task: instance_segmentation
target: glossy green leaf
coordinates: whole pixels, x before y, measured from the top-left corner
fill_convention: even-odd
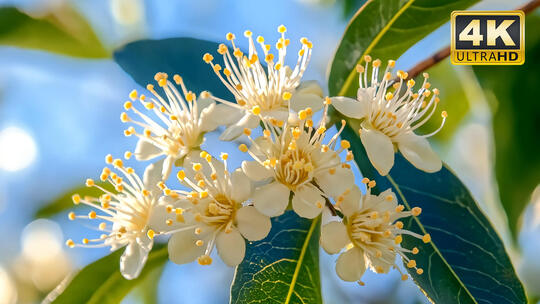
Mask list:
[[[411,276],[427,296],[435,303],[490,303],[494,304],[513,303],[527,303],[524,290],[517,276],[501,240],[488,220],[481,211],[465,186],[446,165],[437,173],[426,173],[415,168],[398,153],[396,157],[394,166],[387,176],[380,176],[372,166],[356,133],[352,128],[347,127],[342,134],[343,138],[348,139],[351,143],[351,149],[363,175],[376,181],[376,192],[381,192],[391,187],[407,210],[417,206],[422,208],[422,214],[417,218],[409,218],[404,221],[406,229],[422,234],[429,233],[432,239],[432,243],[424,244],[421,240],[405,235],[402,245],[406,248],[418,247],[421,251],[414,257],[419,268],[424,268],[424,274],[418,275],[414,270],[410,271]]]
[[[363,56],[368,54],[375,58],[379,58],[383,60],[396,59],[409,48],[445,22],[448,21],[452,10],[465,9],[479,0],[460,0],[456,1],[442,0],[374,0],[366,3],[355,15],[349,24],[335,54],[332,64],[329,77],[329,91],[332,96],[354,96],[358,87],[357,74],[354,67],[363,60]]]
[[[62,195],[53,200],[36,211],[35,216],[36,218],[49,217],[53,216],[59,213],[74,207],[72,196],[77,193],[82,197],[87,196],[98,197],[104,193],[96,187],[87,187],[84,185],[81,186],[68,191]],[[114,189],[110,183],[97,182],[97,186],[98,185],[110,191]]]
[[[144,281],[147,276],[154,270],[164,265],[168,258],[167,247],[163,245],[155,245],[149,256],[145,266],[139,277],[133,280],[127,280],[123,278],[119,270],[119,261],[124,249],[118,250],[88,265],[75,275],[70,282],[63,283],[52,292],[44,302],[46,303],[59,304],[65,303],[110,304],[120,303],[123,298],[138,284]]]
[[[259,303],[322,303],[320,288],[319,261],[319,247],[320,219],[309,220],[299,217],[292,211],[288,211],[283,215],[272,219],[272,229],[267,237],[263,241],[252,242],[248,244],[244,261],[237,267],[233,284],[231,288],[231,304]]]
[[[207,64],[201,59],[206,52],[215,54],[219,44],[214,42],[190,38],[170,38],[172,39],[154,40],[142,40],[130,43],[115,51],[114,56],[115,61],[140,85],[144,87],[150,83],[155,83],[154,76],[157,72],[164,72],[170,75],[179,74],[183,79],[187,89],[197,93],[206,90],[221,98],[232,100],[232,96],[213,71],[210,65]]]
[[[39,49],[56,53],[78,57],[97,58],[104,58],[109,56],[108,52],[101,43],[98,38],[84,18],[74,10],[67,6],[62,6],[42,18],[34,18],[12,7],[6,7],[0,8],[0,45],[9,45],[24,48]]]
[[[508,216],[511,229],[516,234],[518,219],[527,203],[530,195],[540,180],[540,141],[539,137],[540,125],[540,104],[538,100],[538,86],[540,82],[540,31],[527,30],[525,40],[525,52],[526,60],[523,66],[475,66],[474,70],[481,84],[494,107],[493,129],[495,140],[495,170],[502,204]],[[540,27],[540,17],[536,15],[529,15],[526,20],[526,29],[536,29]]]

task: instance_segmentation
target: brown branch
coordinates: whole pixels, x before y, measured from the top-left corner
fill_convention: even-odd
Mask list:
[[[451,49],[449,45],[437,52],[426,59],[420,62],[408,71],[408,78],[411,79],[448,57],[450,54]],[[540,0],[533,0],[516,9],[522,11],[526,14],[530,13],[540,6]]]

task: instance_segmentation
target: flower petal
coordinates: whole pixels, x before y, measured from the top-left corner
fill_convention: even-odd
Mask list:
[[[251,180],[256,181],[260,181],[269,178],[273,176],[273,174],[272,170],[268,169],[256,161],[243,161],[241,166],[243,171]]]
[[[339,207],[345,216],[349,216],[358,211],[361,206],[360,207],[360,202],[362,195],[361,191],[358,186],[354,185],[351,189],[347,194],[343,196],[343,200],[340,204]]]
[[[369,108],[369,103],[365,99],[357,100],[352,98],[346,97],[337,96],[339,97],[332,97],[331,100],[333,107],[342,114],[348,117],[359,119],[364,118],[368,114]]]
[[[336,271],[339,277],[343,280],[352,282],[360,280],[366,269],[365,261],[363,253],[361,249],[356,247],[354,247],[341,254],[337,260],[336,267]]]
[[[252,185],[250,180],[240,169],[236,169],[231,175],[231,197],[235,202],[241,203],[247,200],[250,196],[252,192]]]
[[[354,175],[351,169],[345,168],[340,165],[336,166],[336,167],[320,171],[315,174],[314,177],[317,183],[327,196],[328,195],[334,197],[336,197],[342,194],[347,190],[351,188],[354,182]]]
[[[310,107],[314,113],[318,111],[323,108],[323,90],[316,81],[305,81],[300,84],[296,89],[292,96],[290,102],[290,106],[293,111],[298,112],[305,109],[308,107]]]
[[[161,175],[162,180],[165,181],[168,179],[172,170],[175,160],[176,159],[171,156],[167,156],[164,160]]]
[[[197,240],[202,239],[207,244],[208,232],[205,236],[199,235],[194,235],[195,228],[177,232],[171,236],[168,245],[169,259],[173,262],[177,264],[184,264],[189,263],[193,261],[198,257],[204,254],[206,246],[198,246],[195,244]],[[205,230],[209,230],[211,229],[206,227],[202,229],[205,234]]]
[[[268,234],[271,228],[271,223],[270,218],[260,213],[255,207],[251,206],[244,206],[237,211],[236,216],[237,223],[237,227],[240,232],[247,240],[252,241],[256,241],[265,238]]]
[[[379,173],[379,174],[384,176],[388,174],[394,163],[394,150],[392,142],[390,138],[381,132],[377,130],[368,128],[362,128],[361,130],[360,137],[363,145],[367,153],[368,157],[372,164]]]
[[[259,117],[249,113],[246,113],[237,123],[230,126],[224,130],[220,136],[220,140],[226,141],[230,141],[235,139],[242,135],[245,128],[251,129],[257,127],[260,121]]]
[[[146,140],[141,138],[142,139],[139,139],[136,146],[134,155],[137,160],[143,161],[152,159],[165,153],[162,150]]]
[[[147,259],[148,253],[145,249],[135,242],[131,242],[126,248],[123,254],[120,259],[120,271],[124,277],[129,280],[134,279],[138,277],[145,264]]]
[[[200,104],[198,109],[200,110],[199,121],[199,127],[201,132],[209,132],[214,130],[220,125],[220,121],[215,117],[217,109],[217,105],[213,102],[207,106],[202,109],[200,108]]]
[[[312,186],[307,186],[307,185],[299,188],[294,191],[294,195],[292,201],[292,205],[293,209],[299,216],[311,219],[314,218],[320,214],[325,204],[325,199],[321,195],[319,190]]]
[[[256,188],[252,197],[254,204],[255,208],[264,215],[272,217],[277,216],[283,214],[289,202],[290,191],[287,187],[280,183],[276,181],[272,182],[272,183]]]
[[[161,192],[157,185],[162,179],[162,168],[164,163],[164,159],[160,159],[152,164],[148,165],[145,170],[143,176],[143,183],[146,189],[150,191],[157,191]]]
[[[244,114],[244,110],[224,104],[216,104],[215,110],[212,112],[211,119],[215,121],[219,125],[225,125],[227,126],[237,122],[241,119]]]
[[[442,167],[442,163],[439,157],[432,149],[426,138],[414,134],[413,132],[402,134],[398,139],[397,138],[399,150],[406,159],[417,168],[430,173],[439,171]]]
[[[221,258],[228,266],[235,266],[239,264],[243,260],[245,253],[246,246],[244,239],[238,231],[238,230],[233,228],[231,232],[227,233],[223,231],[219,232],[216,239],[216,247]]]
[[[347,229],[343,223],[334,221],[323,226],[321,232],[321,246],[327,253],[331,254],[335,254],[340,252],[345,246],[351,242],[347,233]]]

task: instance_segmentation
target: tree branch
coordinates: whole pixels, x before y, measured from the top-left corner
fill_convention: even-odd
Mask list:
[[[448,57],[450,54],[451,49],[449,45],[437,52],[426,59],[420,62],[408,71],[408,79],[411,79]],[[526,14],[530,13],[540,6],[540,0],[533,0],[516,9],[522,11]]]

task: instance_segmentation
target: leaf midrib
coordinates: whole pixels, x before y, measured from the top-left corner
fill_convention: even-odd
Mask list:
[[[314,230],[318,222],[320,217],[316,217],[312,222],[307,234],[298,259],[289,288],[287,296],[285,300],[284,304],[289,304],[291,299],[298,276],[303,262],[304,257],[306,252]]]
[[[474,303],[479,304],[476,300],[472,295],[466,286],[461,280],[457,274],[455,273],[453,269],[440,252],[437,246],[431,240],[430,244],[436,253],[447,267],[451,273],[460,285],[463,288]],[[410,210],[412,210],[408,202],[402,192],[398,184],[393,179],[390,174],[385,176],[395,189],[406,207]],[[412,217],[414,221],[418,224],[423,233],[426,234],[427,232],[423,225],[417,217]]]
[[[386,34],[390,28],[399,17],[413,4],[415,0],[409,0],[406,4],[402,6],[390,20],[376,36],[364,51],[357,62],[358,64],[362,63],[364,56],[370,52],[380,40],[384,34]],[[338,96],[342,96],[346,93],[355,77],[356,73],[354,67],[349,73],[346,79],[344,84],[338,94]],[[369,2],[360,9],[359,14],[367,5]]]

